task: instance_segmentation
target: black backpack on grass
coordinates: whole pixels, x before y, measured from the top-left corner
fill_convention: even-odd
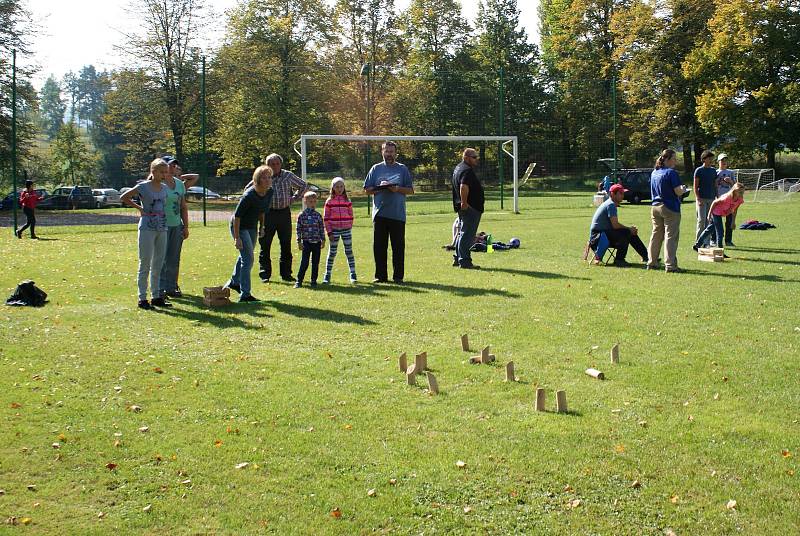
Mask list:
[[[26,280],[20,283],[16,288],[15,292],[5,301],[6,305],[13,306],[30,306],[39,307],[44,305],[47,300],[47,294],[35,285],[34,281]]]

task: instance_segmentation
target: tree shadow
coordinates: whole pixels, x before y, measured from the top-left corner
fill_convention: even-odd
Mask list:
[[[565,275],[556,273],[527,270],[508,268],[497,268],[493,267],[491,268],[487,268],[485,271],[509,273],[513,275],[520,275],[537,278],[548,279],[567,279],[586,280],[590,280],[589,278]]]

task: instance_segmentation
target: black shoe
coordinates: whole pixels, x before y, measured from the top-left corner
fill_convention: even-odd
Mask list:
[[[693,250],[697,252],[698,250],[699,252],[699,246],[696,244],[695,243],[692,247]]]
[[[402,285],[404,284],[404,280],[402,279],[393,279],[393,283],[395,284]]]
[[[182,292],[179,287],[176,287],[175,290],[165,292],[168,297],[179,298],[183,296]]]
[[[453,257],[453,262],[452,266],[454,267],[458,267],[459,265],[458,258],[455,254]]]
[[[383,283],[388,283],[388,279],[380,278],[374,278],[372,282],[372,283],[376,284]]]
[[[467,264],[465,265],[461,265],[460,268],[464,269],[475,270],[479,270],[481,267],[479,265],[471,264]]]
[[[260,300],[251,295],[247,295],[245,296],[241,296],[239,300],[240,303],[245,302],[259,302]]]
[[[317,286],[317,282],[315,281],[311,281],[310,284],[311,287],[315,287]]]
[[[731,258],[728,255],[723,253],[723,258],[727,259]]]
[[[235,283],[230,282],[225,285],[225,287],[230,289],[238,293],[241,293],[241,290],[240,285]]]
[[[684,271],[679,268],[674,268],[670,269],[665,269],[666,273],[681,273]]]
[[[302,286],[302,282],[298,281],[295,281],[294,286],[294,288],[301,288]]]
[[[286,282],[295,282],[296,280],[294,277],[290,276],[281,276],[281,279]]]
[[[31,235],[31,239],[35,240],[39,240],[39,239],[38,235]]]
[[[151,305],[155,307],[164,307],[166,308],[174,306],[168,301],[164,298],[155,298],[151,300]]]
[[[150,303],[146,300],[140,300],[138,303],[138,307],[145,310],[149,310],[153,309],[153,308]]]
[[[15,233],[18,239],[21,239],[22,237],[22,232],[18,230],[16,230]]]
[[[735,247],[735,244],[731,241],[726,241],[725,244],[726,247]]]

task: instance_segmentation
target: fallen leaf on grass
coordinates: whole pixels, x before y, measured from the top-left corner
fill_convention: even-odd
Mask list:
[[[103,512],[99,512],[97,515],[98,518],[101,519],[105,517],[105,513]]]
[[[61,446],[58,442],[54,442],[52,445],[52,448],[55,449],[60,449],[61,447]]]
[[[367,491],[367,495],[370,497],[375,497],[377,494],[376,489],[372,488]]]
[[[396,486],[397,480],[395,478],[391,478],[389,481],[389,484],[394,486],[395,484]]]
[[[243,463],[236,464],[235,467],[237,469],[243,469],[249,466],[249,462],[241,462]]]
[[[693,422],[694,421],[694,417],[691,415],[690,414],[687,418],[687,419],[689,422]]]
[[[331,517],[338,519],[342,517],[342,514],[339,508],[337,507],[330,512]]]
[[[142,410],[141,406],[135,405],[131,405],[126,408],[127,411],[135,412],[138,413],[142,411]]]
[[[791,470],[787,470],[786,472],[788,476],[794,476],[795,472],[796,471],[789,469]]]
[[[672,495],[670,498],[670,502],[673,504],[678,504],[679,500],[680,500],[678,496],[676,495]]]
[[[219,439],[216,439],[214,442],[214,446],[217,448],[219,448],[223,445],[223,441]]]
[[[350,424],[348,424],[344,426],[344,429],[349,430],[350,430],[354,427]]]
[[[152,510],[152,506],[151,504],[147,504],[142,510],[143,512],[148,513]]]
[[[791,452],[787,449],[783,449],[781,452],[781,454],[783,458],[789,458],[792,456]]]
[[[462,469],[466,467],[466,463],[464,461],[460,460],[458,460],[455,464],[458,468]]]
[[[621,454],[625,452],[625,445],[623,444],[619,444],[614,446],[614,449],[616,453]]]
[[[637,480],[635,480],[631,483],[631,487],[635,489],[637,489],[641,488],[641,482]]]
[[[21,404],[20,404],[16,402],[12,402],[10,405],[10,408],[13,409],[18,409],[22,407]]]
[[[736,509],[737,505],[737,501],[732,499],[726,503],[726,507],[729,511],[730,510]]]
[[[181,480],[181,484],[186,485],[190,485],[192,483],[191,479],[186,479],[182,481]]]
[[[113,470],[117,468],[117,464],[112,462],[110,462],[105,465],[105,467],[108,469],[113,471]]]
[[[154,373],[161,374],[164,372],[160,367],[154,367],[153,370]]]
[[[582,503],[583,502],[579,499],[573,499],[568,503],[570,507],[571,508],[575,508],[579,507]]]
[[[466,514],[472,512],[472,508],[470,506],[466,506],[463,508],[463,512]]]
[[[571,492],[573,491],[573,487],[570,485],[568,484],[564,486],[563,491],[564,492]]]
[[[28,517],[24,517],[20,519],[20,523],[24,524],[22,525],[27,525],[31,523],[32,521],[32,519]]]

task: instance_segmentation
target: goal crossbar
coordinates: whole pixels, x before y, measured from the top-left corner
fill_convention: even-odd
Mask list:
[[[332,140],[348,142],[373,141],[423,141],[434,142],[438,141],[461,142],[475,141],[500,142],[502,151],[512,159],[513,165],[513,207],[514,213],[519,213],[518,184],[519,179],[518,158],[518,136],[512,136],[425,136],[418,136],[400,135],[396,136],[374,135],[343,135],[321,134],[304,134],[294,143],[294,149],[301,159],[301,171],[302,179],[306,181],[307,171],[307,141],[312,140]],[[512,146],[509,152],[508,145]]]

